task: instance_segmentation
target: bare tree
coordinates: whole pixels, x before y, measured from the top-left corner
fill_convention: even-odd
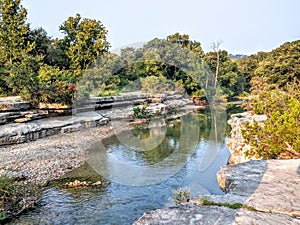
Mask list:
[[[217,57],[216,68],[215,77],[214,88],[216,88],[218,79],[219,72],[220,62],[220,45],[224,42],[220,41],[216,41],[218,42],[213,42],[211,46],[211,48],[212,48],[214,52],[216,52]]]

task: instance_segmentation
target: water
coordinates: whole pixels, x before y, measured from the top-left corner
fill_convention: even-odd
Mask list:
[[[203,194],[223,194],[216,181],[216,173],[221,165],[225,165],[229,156],[229,151],[225,145],[226,111],[213,111],[203,115],[188,115],[178,120],[166,122],[162,119],[151,123],[152,128],[145,126],[140,126],[129,132],[122,133],[122,137],[114,136],[100,143],[96,143],[89,152],[91,160],[88,165],[100,173],[106,179],[110,180],[111,184],[101,188],[67,189],[59,185],[55,186],[44,191],[41,205],[34,210],[23,215],[11,224],[131,224],[145,212],[173,205],[172,195],[174,190],[184,187],[190,188],[191,196]],[[148,149],[144,152],[141,148]]]

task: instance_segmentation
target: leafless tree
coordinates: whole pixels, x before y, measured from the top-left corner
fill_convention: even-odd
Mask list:
[[[216,68],[215,77],[214,88],[216,88],[218,79],[220,64],[220,45],[224,42],[220,41],[215,41],[217,42],[213,42],[211,46],[211,48],[212,48],[214,52],[216,52],[217,57]]]

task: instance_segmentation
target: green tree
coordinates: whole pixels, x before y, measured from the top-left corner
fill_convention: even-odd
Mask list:
[[[0,41],[1,45],[0,52],[0,61],[1,73],[0,82],[3,84],[2,91],[7,92],[1,94],[7,94],[11,92],[15,94],[20,94],[25,88],[30,89],[27,85],[31,85],[29,80],[33,81],[36,74],[33,71],[35,67],[33,63],[25,64],[27,62],[37,61],[27,55],[34,49],[35,43],[29,41],[28,37],[29,35],[29,27],[26,23],[27,10],[21,5],[21,0],[0,0],[0,7],[1,16],[0,25]],[[32,85],[36,85],[33,82]]]
[[[48,37],[47,32],[41,27],[33,30],[29,30],[28,37],[28,39],[30,43],[34,43],[34,47],[32,51],[31,50],[31,55],[35,56],[39,56],[43,58],[43,60],[45,59],[48,53],[48,51],[52,41],[50,37]]]
[[[106,38],[107,32],[103,24],[99,21],[91,19],[82,19],[79,13],[74,17],[70,17],[61,25],[59,29],[65,34],[64,40],[67,47],[67,54],[70,60],[71,64],[70,68],[75,72],[75,75],[80,76],[82,75],[82,71],[88,68],[103,52],[107,52],[109,47],[109,43]]]

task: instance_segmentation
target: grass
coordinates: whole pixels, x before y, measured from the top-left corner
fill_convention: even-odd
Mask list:
[[[256,211],[255,209],[251,207],[241,203],[219,203],[206,199],[202,198],[201,200],[200,198],[200,203],[201,205],[212,206],[221,206],[233,209],[238,209],[242,208],[250,211]]]

